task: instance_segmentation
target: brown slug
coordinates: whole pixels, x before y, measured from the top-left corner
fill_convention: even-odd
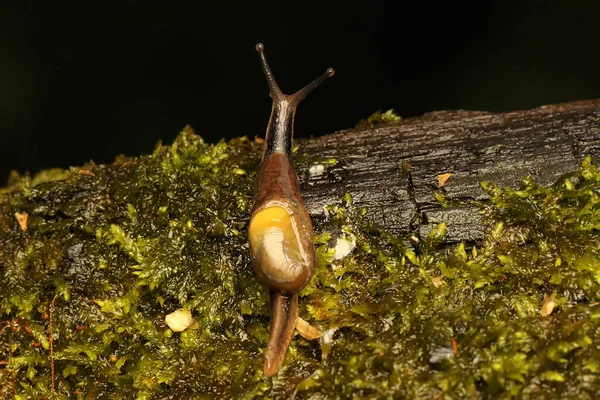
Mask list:
[[[277,84],[267,62],[262,43],[257,43],[256,48],[260,56],[263,71],[266,77],[273,102],[271,114],[267,128],[261,168],[258,176],[253,208],[251,212],[249,228],[249,243],[252,266],[261,282],[270,289],[270,330],[268,343],[264,353],[264,375],[268,377],[275,375],[279,370],[292,337],[298,316],[298,292],[306,286],[313,275],[315,260],[312,223],[299,192],[299,185],[292,161],[293,124],[297,106],[308,94],[328,78],[334,75],[334,70],[330,67],[323,75],[292,95],[283,94]]]

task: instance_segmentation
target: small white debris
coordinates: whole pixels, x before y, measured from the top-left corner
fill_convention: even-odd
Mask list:
[[[387,318],[382,318],[381,320],[383,323],[383,327],[382,331],[385,332],[389,330],[393,325],[393,322],[395,318],[396,317],[392,316]]]
[[[318,164],[311,166],[309,169],[309,174],[311,177],[323,175],[325,168],[322,164]]]
[[[333,256],[334,260],[339,260],[343,258],[353,251],[356,246],[356,238],[350,234],[347,238],[341,237],[337,239],[336,244],[334,248],[335,252]]]
[[[322,333],[324,334],[320,337],[321,348],[322,354],[321,353],[322,360],[328,359],[327,358],[331,350],[331,348],[333,344],[333,337],[335,333],[337,330],[337,328],[332,328]]]
[[[243,330],[239,330],[238,335],[241,341],[247,341],[249,339],[249,335],[245,332]]]
[[[429,362],[429,363],[434,364],[441,362],[442,360],[450,358],[454,356],[454,352],[452,347],[441,347],[443,348],[438,348],[433,351],[430,357]]]
[[[190,311],[186,309],[181,308],[165,316],[165,322],[173,332],[179,332],[183,331],[195,323]]]
[[[337,330],[337,328],[332,328],[322,333],[321,339],[322,343],[328,345],[332,344],[334,335]]]

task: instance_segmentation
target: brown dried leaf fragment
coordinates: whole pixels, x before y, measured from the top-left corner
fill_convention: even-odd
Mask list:
[[[317,328],[311,325],[306,321],[299,317],[298,316],[296,324],[296,329],[301,336],[309,340],[317,339],[323,336],[323,333]]]
[[[15,217],[22,231],[27,231],[27,227],[28,213],[24,212],[16,212],[15,215]]]
[[[431,277],[431,280],[435,288],[438,288],[446,284],[442,276],[434,276],[436,277]]]
[[[95,175],[92,171],[85,169],[82,168],[77,171],[77,172],[82,175],[91,176],[95,176]]]
[[[556,303],[556,292],[551,293],[553,294],[547,295],[546,295],[540,312],[542,317],[546,317],[550,315],[553,311],[555,307]]]
[[[447,173],[439,175],[438,176],[438,185],[439,187],[443,187],[448,180],[452,175],[451,173]]]

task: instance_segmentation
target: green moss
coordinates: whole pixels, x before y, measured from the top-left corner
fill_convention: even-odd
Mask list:
[[[359,121],[356,125],[356,127],[372,127],[376,125],[383,124],[392,123],[400,121],[402,118],[401,116],[395,113],[393,109],[390,109],[384,112],[380,110],[375,112],[367,118]]]
[[[278,378],[271,380],[262,377],[262,351],[268,338],[268,291],[256,281],[247,257],[246,227],[254,182],[262,151],[261,146],[244,138],[208,145],[186,128],[171,146],[158,146],[151,156],[119,159],[112,165],[95,165],[28,178],[14,177],[0,195],[0,309],[1,316],[0,391],[7,398],[51,397],[53,363],[56,398],[287,398],[295,394],[295,398],[593,398],[600,389],[599,341],[600,333],[600,174],[589,160],[551,187],[540,187],[528,178],[517,191],[483,183],[492,200],[479,204],[486,221],[486,237],[480,244],[444,245],[445,225],[441,224],[412,248],[405,248],[406,238],[395,236],[369,223],[367,210],[354,206],[350,195],[327,207],[327,220],[315,222],[318,266],[313,280],[300,295],[300,315],[328,333],[322,343],[295,337]],[[200,327],[175,334],[165,325],[164,316],[182,307],[189,309]],[[357,246],[342,259],[333,259],[337,238],[353,238]],[[541,316],[541,308],[548,297],[556,303],[551,315]],[[22,231],[14,215],[28,212],[27,231]]]

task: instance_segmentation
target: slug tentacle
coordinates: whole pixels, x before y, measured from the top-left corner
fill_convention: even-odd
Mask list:
[[[294,117],[297,105],[313,90],[334,73],[331,68],[318,78],[291,96],[282,93],[267,62],[263,46],[260,42],[255,48],[259,53],[263,70],[269,86],[273,103],[271,115],[267,129],[262,163],[258,178],[248,232],[251,262],[260,281],[270,288],[270,308],[271,322],[269,340],[264,353],[264,376],[273,376],[279,370],[292,337],[298,316],[298,292],[306,286],[312,277],[315,263],[312,222],[300,195],[298,181],[291,159]]]
[[[325,73],[292,95],[283,94],[276,81],[267,61],[263,43],[257,43],[256,48],[260,56],[262,68],[268,84],[273,102],[271,116],[267,129],[265,148],[263,158],[267,155],[276,152],[284,153],[291,158],[291,152],[293,136],[293,126],[296,109],[299,103],[312,91],[328,78],[333,76],[335,72],[333,68],[328,68]]]

